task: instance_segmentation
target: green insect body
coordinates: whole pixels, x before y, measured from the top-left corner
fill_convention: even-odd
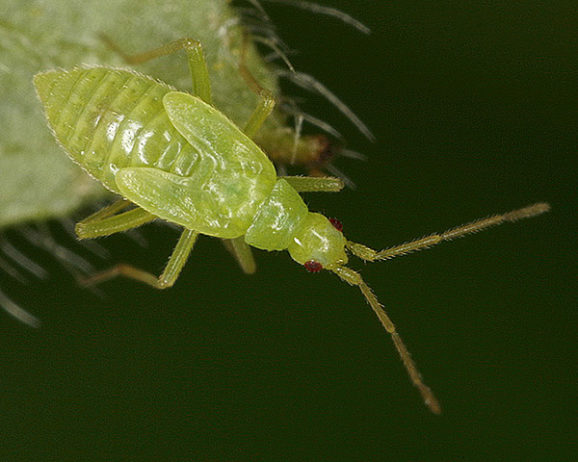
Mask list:
[[[227,0],[116,0],[103,7],[101,0],[2,0],[0,15],[0,65],[5,71],[0,73],[0,87],[3,97],[0,109],[3,131],[0,141],[0,229],[36,221],[67,216],[80,208],[107,197],[107,192],[72,164],[61,158],[52,139],[42,131],[44,121],[37,107],[31,82],[33,75],[48,68],[70,68],[81,63],[111,66],[128,66],[121,55],[105,43],[104,35],[127,51],[147,49],[190,35],[200,39],[208,53],[208,64],[211,70],[211,82],[215,91],[215,105],[237,123],[246,120],[258,98],[254,89],[247,86],[246,73],[257,83],[282,98],[274,67],[266,63],[256,49],[253,39],[275,44],[275,36],[258,36],[265,27],[249,10],[254,3],[240,0],[235,3]],[[322,169],[333,156],[334,148],[325,135],[296,137],[292,119],[280,111],[274,111],[255,140],[277,165],[298,165],[308,171]],[[190,80],[180,56],[170,56],[163,59],[130,65],[134,69],[163,80],[180,90],[187,91],[190,87]],[[251,15],[252,24],[256,27],[255,35],[249,33],[244,25],[244,14]],[[242,61],[245,66],[245,74],[241,73],[239,67]]]
[[[44,221],[51,219],[61,220],[68,225],[67,217],[81,208],[111,197],[109,191],[58,152],[58,147],[48,131],[32,85],[32,75],[49,68],[69,68],[80,64],[130,67],[168,83],[178,90],[189,90],[190,81],[181,56],[168,56],[162,59],[129,63],[122,50],[144,50],[192,34],[201,40],[208,55],[208,66],[211,70],[211,84],[215,91],[214,105],[238,124],[247,120],[264,87],[281,100],[290,103],[280,92],[278,68],[267,60],[275,57],[288,63],[274,26],[263,12],[257,0],[116,0],[103,7],[101,0],[2,0],[0,19],[0,81],[3,98],[0,110],[3,131],[0,140],[0,231],[22,233],[32,227],[41,229],[42,236],[33,238],[34,244],[51,253],[75,275],[87,273],[90,263],[63,248],[47,234]],[[303,136],[292,125],[301,125],[284,111],[276,110],[253,139],[278,167],[295,164],[314,174],[322,172],[336,152],[336,146],[324,135]],[[0,286],[0,306],[17,318],[31,325],[40,324],[2,293]],[[0,276],[18,274],[11,267],[12,258],[0,251]],[[17,257],[15,263],[27,271],[27,257]],[[265,60],[254,45],[260,42],[269,57]],[[292,103],[291,113],[298,117],[300,113]],[[0,244],[9,246],[4,236],[0,236]]]
[[[246,273],[256,270],[250,247],[271,251],[288,250],[292,258],[311,272],[329,269],[347,284],[357,286],[391,337],[413,383],[419,390],[427,406],[435,413],[440,413],[440,405],[431,390],[425,384],[393,323],[372,291],[357,272],[346,266],[348,259],[346,251],[366,261],[386,260],[503,223],[535,216],[550,210],[548,204],[542,203],[483,219],[401,245],[378,251],[345,239],[340,223],[309,211],[298,193],[308,191],[338,191],[344,185],[339,180],[328,178],[278,177],[272,162],[252,140],[273,109],[271,94],[262,91],[259,103],[242,130],[213,105],[207,65],[199,42],[187,38],[148,53],[152,58],[184,49],[187,53],[193,78],[193,95],[177,91],[168,85],[132,71],[104,67],[49,71],[36,75],[34,83],[53,134],[71,158],[106,187],[124,198],[77,224],[76,230],[80,239],[104,236],[136,227],[159,217],[185,228],[164,271],[159,277],[128,265],[121,264],[90,278],[88,283],[96,283],[121,275],[143,282],[160,289],[173,285],[187,260],[198,236],[202,234],[223,239]],[[131,202],[136,208],[122,212]]]
[[[289,250],[294,259],[301,263],[315,260],[328,269],[347,262],[344,237],[321,215],[310,213],[298,193],[284,179],[278,179],[273,164],[259,147],[218,110],[194,96],[176,91],[164,83],[131,71],[105,68],[80,68],[70,71],[53,71],[36,75],[34,82],[54,135],[70,157],[107,188],[131,201],[155,216],[206,235],[228,239],[244,236],[247,244],[265,250]],[[311,236],[320,236],[327,241],[324,247],[311,242]]]

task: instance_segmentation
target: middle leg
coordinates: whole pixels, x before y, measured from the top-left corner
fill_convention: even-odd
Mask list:
[[[122,276],[142,282],[158,289],[165,289],[171,287],[175,283],[191,252],[199,234],[197,231],[189,230],[184,230],[162,274],[158,277],[150,273],[130,265],[124,264],[119,264],[109,269],[94,275],[82,281],[83,285],[92,285],[100,283],[119,276]]]
[[[243,236],[233,239],[223,239],[222,241],[228,251],[232,254],[245,274],[254,274],[256,270],[256,265],[250,246],[244,241],[244,237]]]

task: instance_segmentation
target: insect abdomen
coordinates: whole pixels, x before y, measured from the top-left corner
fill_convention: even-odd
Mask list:
[[[120,168],[132,166],[149,166],[187,176],[198,157],[191,147],[170,123],[162,103],[163,96],[173,89],[169,86],[132,71],[97,68],[79,68],[68,71],[52,71],[36,75],[34,82],[45,110],[48,121],[57,139],[71,158],[112,191],[119,193],[114,178]]]

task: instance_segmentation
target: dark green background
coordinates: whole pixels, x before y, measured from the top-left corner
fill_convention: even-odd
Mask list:
[[[377,247],[391,245],[479,217],[546,200],[554,207],[549,215],[499,228],[394,261],[366,265],[355,262],[393,317],[429,385],[437,392],[444,409],[443,416],[430,415],[412,388],[389,339],[356,290],[345,286],[330,274],[309,275],[285,254],[258,253],[259,273],[252,277],[243,276],[218,242],[202,238],[176,288],[161,293],[122,279],[103,286],[104,299],[76,287],[69,276],[46,256],[38,256],[52,273],[49,281],[24,287],[9,282],[3,288],[45,321],[42,330],[31,330],[5,317],[0,318],[0,461],[199,460],[203,461],[272,460],[398,461],[503,460],[575,460],[576,420],[576,323],[574,214],[578,64],[575,2],[547,1],[402,2],[333,0],[324,2],[347,11],[373,29],[367,37],[333,20],[276,5],[268,7],[285,40],[301,53],[291,57],[298,68],[316,76],[352,107],[377,135],[377,143],[369,143],[323,99],[311,98],[306,110],[329,121],[348,137],[350,147],[370,156],[366,163],[340,159],[338,164],[359,186],[338,195],[307,196],[312,208],[342,219],[349,238]],[[144,250],[122,236],[101,241],[112,253],[111,261],[127,260],[159,272],[177,238],[176,232],[151,226],[145,232],[150,246]]]

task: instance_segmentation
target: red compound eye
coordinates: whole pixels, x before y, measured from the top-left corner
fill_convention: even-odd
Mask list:
[[[305,269],[309,272],[314,273],[320,272],[323,268],[322,264],[314,260],[311,260],[304,263],[304,265]]]
[[[334,218],[330,218],[329,220],[332,225],[339,231],[342,232],[343,228],[343,224],[338,220]]]

